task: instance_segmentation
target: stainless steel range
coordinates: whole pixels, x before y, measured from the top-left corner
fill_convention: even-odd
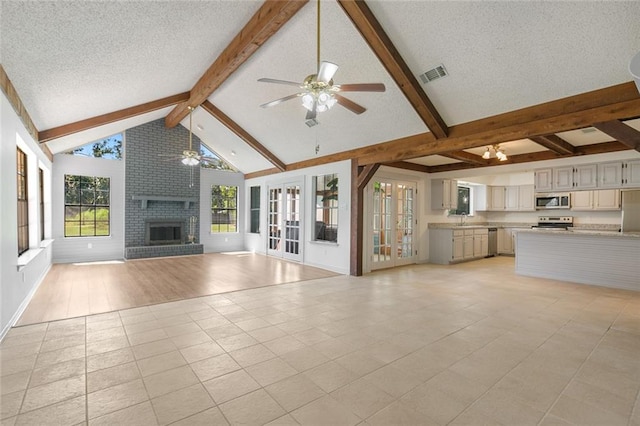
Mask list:
[[[557,230],[567,230],[573,227],[573,217],[569,216],[540,216],[538,219],[538,224],[533,226],[532,225],[532,229]]]

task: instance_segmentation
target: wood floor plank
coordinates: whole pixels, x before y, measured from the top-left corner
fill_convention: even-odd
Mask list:
[[[117,262],[97,262],[93,264],[54,264],[16,325],[25,325],[142,306],[246,289],[335,276],[339,274],[317,268],[253,253],[240,252],[236,253],[210,253],[202,255]]]

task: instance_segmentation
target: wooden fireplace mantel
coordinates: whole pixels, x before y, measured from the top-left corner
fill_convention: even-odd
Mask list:
[[[178,197],[166,196],[144,195],[133,195],[131,199],[141,201],[141,209],[146,209],[149,201],[179,202],[184,203],[184,208],[185,210],[189,209],[190,203],[198,201],[193,197]]]

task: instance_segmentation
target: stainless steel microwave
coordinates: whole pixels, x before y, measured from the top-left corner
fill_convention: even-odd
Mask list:
[[[548,209],[570,209],[570,193],[550,193],[548,194],[536,194],[535,199],[535,206],[537,210]]]

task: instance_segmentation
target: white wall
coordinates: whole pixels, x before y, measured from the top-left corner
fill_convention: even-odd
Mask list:
[[[274,175],[245,180],[244,212],[248,209],[248,198],[251,186],[261,186],[261,197],[260,234],[245,233],[245,249],[260,253],[266,253],[267,241],[267,217],[268,199],[267,186],[296,181],[302,181],[302,189],[303,209],[302,216],[306,225],[303,231],[304,238],[302,263],[348,275],[350,267],[350,203],[351,181],[351,162],[347,160]],[[315,198],[312,193],[312,180],[314,176],[338,173],[339,187],[338,203],[339,207],[338,222],[338,237],[337,244],[311,241],[314,219],[312,215],[316,213],[312,206]],[[244,219],[244,229],[249,230],[248,218],[245,214]]]
[[[245,183],[243,174],[204,168],[200,168],[200,241],[204,246],[204,252],[216,252],[237,251],[244,250],[244,233],[247,228],[245,219],[247,208],[245,193]],[[211,189],[212,185],[238,186],[238,228],[236,233],[211,233]]]
[[[61,154],[57,154],[54,159],[52,197],[53,201],[53,226],[52,224],[54,242],[53,257],[54,263],[82,262],[123,259],[124,255],[124,161]],[[64,175],[110,177],[110,236],[94,237],[64,237]]]
[[[20,257],[20,262],[30,261],[23,267],[18,270],[17,215],[16,150],[18,143],[28,156],[28,172],[31,177],[29,184],[29,202],[37,200],[37,168],[42,167],[45,172],[45,193],[50,186],[50,177],[51,163],[25,128],[5,96],[1,93],[0,98],[0,303],[0,339],[15,322],[26,306],[51,265],[51,245],[45,245],[41,247],[38,214],[37,208],[30,209],[30,249]],[[45,194],[45,222],[50,223],[51,208],[47,194]],[[45,224],[45,238],[49,237],[50,231]],[[37,206],[37,202],[31,204]]]

